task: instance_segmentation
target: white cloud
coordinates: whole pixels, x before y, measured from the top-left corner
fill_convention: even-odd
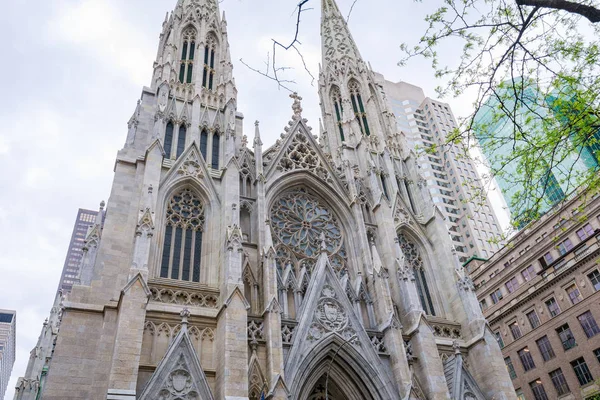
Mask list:
[[[112,69],[118,68],[125,72],[135,84],[144,85],[148,83],[147,68],[151,63],[152,47],[156,45],[150,38],[140,35],[136,27],[124,19],[118,7],[110,1],[104,0],[84,0],[74,5],[69,2],[61,2],[47,25],[48,32],[51,39],[78,47],[78,50],[108,67]]]

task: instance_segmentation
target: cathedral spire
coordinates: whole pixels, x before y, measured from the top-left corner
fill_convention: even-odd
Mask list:
[[[337,5],[335,0],[321,0],[322,4],[321,34],[322,46],[323,67],[326,68],[331,63],[344,59],[363,60],[353,39],[345,19],[342,15]]]

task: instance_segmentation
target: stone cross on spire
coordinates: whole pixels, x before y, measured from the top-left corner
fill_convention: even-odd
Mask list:
[[[294,114],[292,118],[293,120],[297,120],[301,118],[301,115],[303,110],[301,104],[302,97],[299,96],[297,92],[294,92],[288,96],[294,100],[292,106],[292,108],[294,112]]]

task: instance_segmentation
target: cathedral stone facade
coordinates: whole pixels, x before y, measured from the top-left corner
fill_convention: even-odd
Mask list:
[[[146,87],[128,124],[126,143],[117,156],[114,181],[103,228],[99,220],[87,232],[79,282],[65,298],[58,298],[33,354],[27,375],[18,381],[16,400],[119,399],[276,399],[281,400],[516,399],[497,343],[480,310],[470,279],[463,274],[443,217],[430,198],[412,152],[408,150],[371,70],[361,57],[334,0],[322,0],[322,68],[318,82],[324,124],[317,136],[302,116],[301,97],[292,94],[292,115],[279,141],[264,149],[257,121],[251,148],[242,132],[243,115],[238,111],[225,17],[221,17],[216,0],[180,0],[164,22],[150,87]]]

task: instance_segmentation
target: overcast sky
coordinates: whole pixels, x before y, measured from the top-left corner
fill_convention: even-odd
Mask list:
[[[101,200],[107,200],[112,182],[115,156],[125,141],[128,121],[144,86],[149,86],[161,25],[166,13],[175,6],[176,0],[19,0],[3,2],[3,11],[0,15],[0,35],[4,40],[0,70],[4,95],[0,97],[0,292],[0,308],[17,310],[17,359],[5,399],[12,400],[16,379],[24,374],[30,351],[35,345],[43,322],[51,308],[78,208],[96,209]],[[238,108],[245,116],[244,128],[251,141],[254,121],[260,120],[264,144],[269,147],[283,130],[292,114],[287,93],[240,63],[240,58],[255,68],[263,68],[273,38],[283,42],[290,41],[294,33],[296,0],[223,0],[220,6],[226,13],[238,96]],[[391,81],[403,80],[424,88],[426,95],[435,96],[433,74],[427,63],[420,61],[401,68],[396,65],[401,56],[400,42],[416,43],[425,28],[423,17],[435,1],[416,3],[411,0],[358,0],[350,17],[349,24],[363,58]],[[304,115],[317,134],[320,114],[316,84],[302,69],[299,59],[290,53],[279,52],[281,66],[292,66],[287,78],[297,80],[296,89],[303,98]],[[320,0],[310,0],[306,6],[315,8],[303,13],[300,34],[301,48],[311,73],[316,77],[320,60]],[[467,115],[470,102],[442,99],[450,104],[456,115]],[[337,0],[342,12],[347,15],[353,0]],[[445,55],[450,61],[461,49],[445,48]]]

